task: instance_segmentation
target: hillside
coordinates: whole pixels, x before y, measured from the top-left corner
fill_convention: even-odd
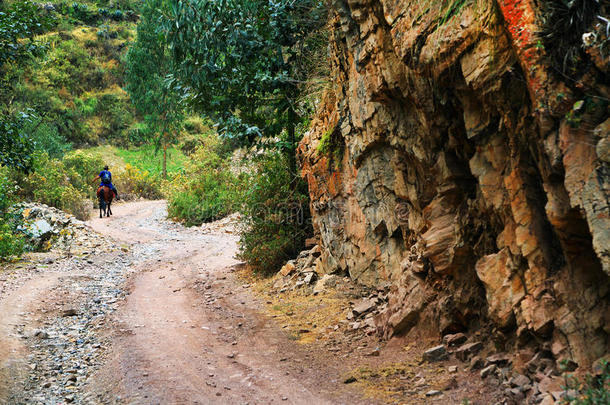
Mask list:
[[[134,110],[129,101],[128,96],[122,88],[124,84],[121,60],[128,44],[135,36],[135,22],[137,18],[129,4],[124,5],[123,9],[105,4],[98,5],[85,2],[51,4],[48,8],[55,24],[50,31],[36,38],[46,46],[46,51],[18,74],[18,82],[15,86],[14,109],[33,109],[42,121],[34,123],[37,127],[32,136],[41,144],[41,148],[51,152],[67,143],[80,147],[112,142],[126,145],[137,132],[137,121]]]

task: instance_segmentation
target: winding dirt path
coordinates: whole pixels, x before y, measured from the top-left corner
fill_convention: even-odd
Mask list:
[[[166,220],[165,201],[144,201],[116,205],[112,218],[95,218],[88,223],[94,230],[115,240],[117,245],[103,253],[93,250],[85,254],[27,263],[0,274],[0,377],[0,404],[261,404],[284,403],[298,404],[363,403],[352,387],[342,384],[343,370],[339,361],[293,341],[273,320],[262,313],[261,304],[234,273],[240,264],[235,258],[238,236],[223,228],[205,233],[199,228],[186,228]]]
[[[112,218],[92,219],[87,226],[78,224],[86,233],[74,242],[78,250],[62,257],[57,253],[43,254],[0,269],[0,405],[119,404],[369,404],[398,401],[401,392],[409,399],[406,403],[461,403],[463,398],[471,398],[475,404],[497,403],[503,387],[483,383],[474,372],[456,372],[460,364],[453,361],[455,375],[443,369],[450,364],[420,364],[421,350],[438,342],[393,340],[379,350],[370,351],[378,342],[375,338],[338,333],[325,344],[299,344],[266,310],[274,301],[260,302],[252,289],[236,276],[241,264],[236,258],[238,236],[219,223],[207,228],[187,228],[167,220],[165,201],[142,201],[116,205]],[[396,370],[398,382],[378,385],[373,384],[345,384],[347,375],[362,365],[392,373],[393,362],[400,360]],[[395,389],[395,397],[386,396],[388,389]],[[428,391],[443,388],[430,397]]]
[[[235,258],[238,236],[222,231],[206,234],[196,229],[187,229],[164,221],[166,203],[157,201],[132,203],[116,206],[116,215],[109,219],[96,219],[89,222],[94,229],[132,246],[145,245],[155,250],[154,259],[137,263],[136,273],[129,283],[129,295],[114,317],[111,350],[108,363],[93,379],[92,385],[106,401],[123,403],[188,404],[251,404],[286,403],[302,404],[353,403],[359,401],[347,392],[337,391],[344,385],[336,379],[341,377],[332,360],[320,359],[289,339],[278,327],[257,311],[259,305],[244,285],[232,274],[239,263]]]

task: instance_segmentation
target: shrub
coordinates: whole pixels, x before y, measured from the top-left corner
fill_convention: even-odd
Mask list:
[[[141,170],[135,167],[130,164],[126,164],[124,170],[117,173],[113,178],[113,183],[117,188],[121,196],[127,199],[138,197],[142,197],[150,199],[156,199],[164,197],[161,191],[161,181],[158,176],[151,175],[150,172]]]
[[[583,379],[578,379],[570,375],[566,375],[564,388],[566,393],[561,402],[562,404],[585,405],[605,405],[610,403],[610,362],[603,360],[598,364],[599,371],[598,375],[587,374]]]
[[[237,203],[241,181],[239,177],[233,174],[230,169],[229,161],[221,157],[217,152],[220,142],[216,135],[201,146],[193,153],[182,174],[177,175],[173,180],[169,188],[168,195],[169,199],[168,212],[170,217],[183,222],[188,226],[197,225],[221,218],[235,211]]]
[[[97,105],[97,113],[103,117],[102,134],[106,139],[115,139],[119,138],[125,134],[130,126],[135,120],[126,94],[120,88],[116,87],[108,90],[99,96],[99,101]]]
[[[122,11],[117,9],[111,14],[111,18],[115,21],[121,21],[124,19],[124,15]]]
[[[227,169],[217,169],[203,172],[195,179],[188,180],[187,185],[184,190],[175,192],[170,195],[168,210],[169,217],[183,221],[187,226],[197,225],[219,219],[233,212],[236,198],[234,187],[231,183],[236,181]]]
[[[61,158],[65,153],[71,149],[71,144],[59,132],[56,126],[50,123],[41,123],[31,134],[31,139],[35,145],[35,149],[39,151],[45,151],[53,158]]]
[[[25,241],[23,236],[14,232],[8,221],[4,217],[0,217],[0,260],[7,260],[14,256],[19,256],[25,250]]]
[[[85,189],[85,182],[77,171],[66,167],[63,161],[56,159],[51,159],[47,153],[36,153],[33,163],[33,170],[27,174],[16,172],[11,173],[12,179],[18,186],[18,195],[23,199],[39,202],[61,209],[74,215],[80,219],[87,219],[90,204],[87,199],[85,192],[76,188],[73,182]]]
[[[95,198],[94,187],[91,183],[91,181],[99,172],[104,165],[104,160],[101,154],[82,150],[77,150],[66,154],[63,160],[63,163],[68,171],[69,172],[70,182],[75,188],[90,198]]]
[[[191,115],[184,120],[184,129],[188,132],[194,134],[199,134],[206,133],[210,132],[210,126],[212,125],[200,116],[196,115]]]
[[[98,102],[97,98],[92,96],[87,98],[78,98],[74,101],[76,106],[83,116],[87,117],[92,115],[96,113]]]
[[[91,200],[77,190],[71,185],[62,188],[60,199],[60,203],[57,207],[64,211],[70,213],[79,219],[84,220],[88,219],[89,217],[92,206]]]
[[[19,256],[24,250],[25,244],[23,236],[17,233],[10,224],[8,211],[9,206],[16,201],[14,201],[15,182],[9,178],[7,168],[2,167],[0,170],[0,187],[3,191],[0,195],[0,259],[5,260],[9,259],[13,256]]]
[[[0,188],[3,192],[0,192],[0,216],[4,215],[11,204],[15,202],[15,193],[17,190],[15,181],[10,177],[9,173],[9,169],[5,167],[0,167]]]
[[[194,115],[187,117],[184,121],[184,130],[180,138],[180,142],[179,146],[180,150],[187,155],[191,155],[196,151],[198,147],[205,144],[207,138],[217,138],[217,134],[212,129],[212,124],[205,120],[199,116]],[[216,146],[216,147],[220,154],[224,155],[220,149],[222,145],[220,144]]]
[[[127,131],[127,137],[128,143],[135,146],[139,146],[144,144],[148,142],[150,138],[150,132],[147,125],[141,122],[133,122]]]
[[[304,248],[306,239],[312,235],[313,231],[311,221],[307,188],[303,180],[299,178],[292,178],[289,169],[289,163],[286,157],[278,153],[273,153],[263,156],[257,166],[243,195],[242,215],[244,228],[240,240],[240,250],[239,257],[247,262],[255,272],[266,274],[274,273],[288,260],[295,257]]]

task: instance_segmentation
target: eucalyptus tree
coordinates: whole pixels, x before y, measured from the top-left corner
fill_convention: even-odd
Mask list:
[[[140,21],[137,27],[137,39],[130,47],[126,55],[126,88],[136,109],[144,118],[147,125],[147,133],[158,149],[162,149],[163,153],[162,173],[165,179],[167,176],[167,150],[170,145],[176,142],[184,117],[184,106],[182,94],[167,78],[174,69],[174,64],[168,46],[165,33],[159,26],[160,17],[166,10],[168,3],[163,0],[147,0],[141,4],[140,14]]]
[[[325,26],[327,15],[326,5],[321,0],[170,0],[169,13],[164,13],[163,24],[169,44],[176,62],[176,71],[171,82],[180,84],[195,108],[209,116],[218,123],[221,135],[245,144],[250,144],[263,136],[268,139],[277,139],[276,146],[289,155],[292,174],[296,174],[295,150],[297,141],[295,131],[296,125],[310,114],[299,107],[299,98],[310,68],[307,58],[309,52],[308,39]]]

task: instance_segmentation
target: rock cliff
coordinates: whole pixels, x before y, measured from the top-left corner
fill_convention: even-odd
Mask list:
[[[578,3],[589,8],[578,15],[579,26],[563,28],[555,10],[562,1],[489,0],[336,0],[332,6],[330,53],[333,73],[329,88],[310,130],[299,146],[299,160],[310,189],[314,227],[323,252],[316,269],[320,273],[346,272],[357,282],[373,287],[390,286],[389,304],[376,320],[378,331],[386,337],[408,333],[444,334],[477,329],[488,330],[496,345],[507,349],[545,343],[556,359],[569,358],[586,367],[610,350],[610,149],[608,27],[600,16],[608,16],[609,5],[583,0]]]

